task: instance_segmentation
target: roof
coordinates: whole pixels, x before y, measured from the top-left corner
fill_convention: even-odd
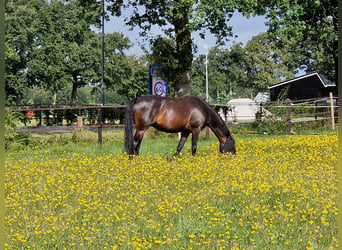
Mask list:
[[[275,101],[279,99],[283,99],[288,98],[292,100],[302,100],[307,99],[324,97],[329,96],[329,92],[337,92],[335,83],[333,83],[327,80],[321,75],[317,72],[313,72],[308,74],[291,79],[269,86],[270,96],[271,101]]]
[[[291,84],[295,82],[310,80],[316,80],[320,81],[323,86],[326,87],[332,87],[336,86],[335,83],[333,83],[327,80],[317,72],[313,72],[311,73],[294,78],[269,86],[268,88],[271,89],[286,85]]]

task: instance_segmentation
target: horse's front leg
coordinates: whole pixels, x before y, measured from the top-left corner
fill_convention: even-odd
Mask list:
[[[200,128],[195,128],[197,129],[193,129],[192,132],[192,155],[194,156],[196,154],[197,148],[197,143],[201,129],[200,131]]]
[[[175,152],[174,156],[177,156],[181,151],[184,146],[185,143],[190,133],[189,131],[185,131],[187,132],[182,132],[181,135],[181,137],[178,144],[176,154]]]

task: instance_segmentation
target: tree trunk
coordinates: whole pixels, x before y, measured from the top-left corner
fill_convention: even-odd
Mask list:
[[[188,8],[184,7],[179,9],[181,13],[174,13],[174,18],[175,16],[174,22],[176,41],[176,55],[177,67],[174,80],[174,86],[175,92],[178,97],[189,95],[191,94],[192,72],[192,61],[193,59],[191,34],[189,30],[186,26],[188,24],[189,20],[187,13],[187,9]]]

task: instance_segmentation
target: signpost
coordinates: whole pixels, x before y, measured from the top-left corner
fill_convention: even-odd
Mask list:
[[[161,70],[161,65],[153,64],[151,65],[149,65],[149,94],[152,95],[160,96],[165,97],[167,96],[167,88],[166,83],[165,81],[161,79],[160,68]]]

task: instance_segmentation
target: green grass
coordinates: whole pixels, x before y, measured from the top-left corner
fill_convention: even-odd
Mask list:
[[[308,136],[248,136],[236,135],[238,156],[223,155],[218,153],[217,139],[212,135],[207,142],[201,135],[196,158],[190,155],[190,139],[181,157],[170,159],[178,142],[177,136],[164,134],[157,138],[153,130],[147,134],[142,146],[142,155],[130,160],[122,151],[122,135],[120,131],[105,132],[103,146],[97,145],[97,134],[88,132],[47,135],[34,135],[35,139],[40,141],[39,146],[25,151],[7,153],[6,168],[6,249],[242,249],[337,249],[337,209],[336,205],[337,183],[336,166],[337,156],[337,133]]]
[[[119,130],[103,131],[103,142],[101,147],[98,142],[98,133],[85,130],[66,133],[32,134],[29,139],[31,145],[27,146],[19,145],[15,142],[7,151],[8,153],[20,151],[22,156],[29,157],[34,154],[47,151],[49,154],[58,156],[65,153],[85,153],[90,156],[109,154],[116,155],[123,152],[123,131]],[[140,150],[140,155],[145,155],[149,153],[157,156],[167,157],[171,156],[175,153],[178,142],[178,134],[170,134],[158,131],[150,127],[145,134]],[[287,137],[283,133],[279,134],[265,134],[259,133],[251,127],[229,127],[231,133],[238,144],[240,140],[266,139],[282,137]],[[205,139],[205,131],[203,130],[199,137],[197,150],[201,151],[203,147],[217,143],[217,137],[210,131],[209,141]],[[337,132],[330,129],[321,129],[306,129],[302,131],[297,131],[297,135],[304,135],[317,134],[321,135],[328,134],[336,134]],[[191,152],[191,135],[190,135],[182,151],[185,155]]]
[[[84,130],[80,132],[65,133],[45,134],[33,134],[32,138],[34,146],[22,151],[23,154],[32,154],[32,152],[43,152],[47,151],[51,154],[59,155],[64,152],[71,153],[78,153],[87,152],[88,155],[94,155],[111,154],[115,155],[123,152],[123,131],[103,131],[103,138],[102,147],[98,142],[98,136],[97,132],[92,132]],[[162,133],[153,129],[147,131],[142,143],[140,152],[142,156],[150,153],[163,156],[169,156],[175,153],[178,142],[178,134],[172,134]],[[209,140],[205,140],[205,135],[203,130],[198,141],[198,147],[200,150],[203,146],[212,144],[218,141],[216,137],[211,132]],[[185,154],[191,151],[191,135],[187,141],[182,151]],[[16,149],[9,149],[8,152],[17,151]]]

